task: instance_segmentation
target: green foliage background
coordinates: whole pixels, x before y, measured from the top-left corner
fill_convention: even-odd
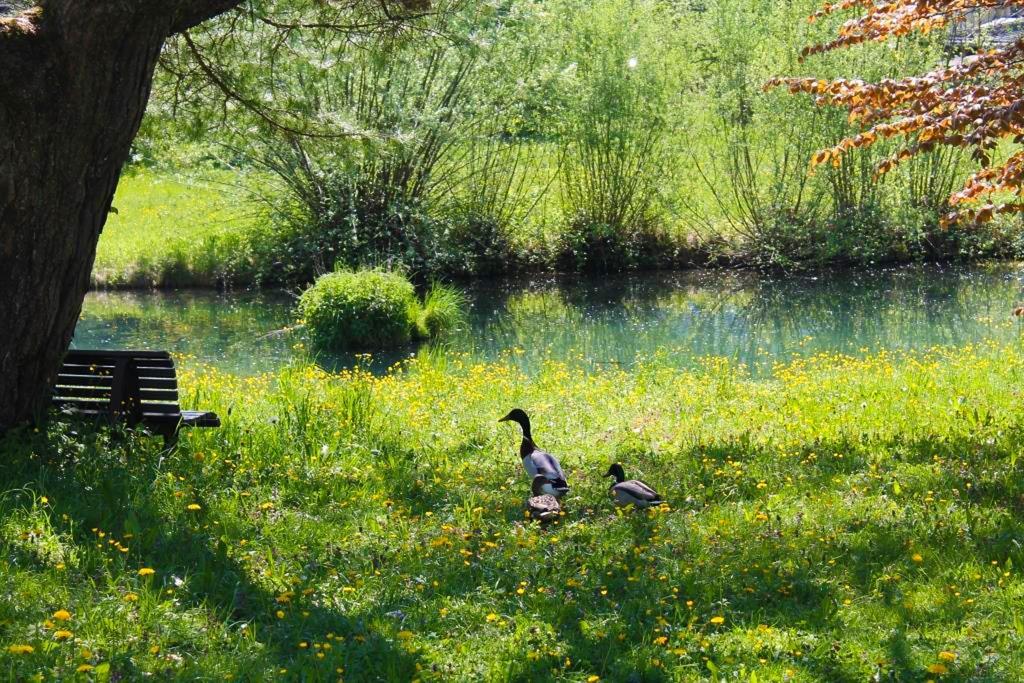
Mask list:
[[[204,233],[168,265],[142,261],[111,238],[101,245],[102,283],[288,284],[309,282],[336,267],[402,266],[419,278],[549,269],[603,271],[732,262],[776,271],[832,264],[1019,255],[1020,222],[939,229],[946,198],[971,169],[965,152],[943,151],[919,157],[879,180],[872,177],[875,164],[894,149],[892,142],[853,152],[842,166],[808,174],[810,154],[857,130],[839,111],[818,108],[806,97],[762,88],[775,75],[847,76],[874,79],[927,71],[955,57],[940,32],[798,61],[799,48],[832,35],[838,19],[809,25],[805,20],[818,1],[712,0],[670,3],[653,0],[444,1],[399,22],[362,7],[343,8],[300,0],[250,4],[250,13],[216,21],[169,45],[136,155],[143,172],[234,173],[236,186],[227,193],[249,218],[244,226],[212,242]]]

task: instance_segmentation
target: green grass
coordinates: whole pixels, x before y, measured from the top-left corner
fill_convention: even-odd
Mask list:
[[[94,287],[136,287],[213,286],[222,278],[232,247],[256,219],[254,207],[247,203],[238,185],[241,180],[237,174],[227,171],[206,171],[202,177],[145,170],[137,170],[122,177],[113,204],[118,211],[109,215],[99,241],[92,277]]]
[[[160,454],[158,440],[59,424],[10,434],[0,450],[0,674],[9,679],[70,678],[83,663],[98,678],[240,679],[355,680],[705,680],[713,675],[740,681],[1014,680],[1024,666],[1023,479],[1018,461],[1024,439],[1019,393],[1024,371],[1024,348],[994,344],[904,357],[881,355],[863,360],[821,356],[779,368],[773,380],[755,381],[725,362],[710,361],[696,373],[671,370],[653,359],[631,372],[586,373],[555,364],[529,379],[507,364],[471,365],[457,356],[416,362],[382,379],[355,371],[332,376],[309,366],[249,380],[194,367],[182,375],[186,404],[216,408],[225,420],[221,429],[192,431],[171,454]],[[563,520],[545,530],[522,520],[527,485],[516,455],[518,434],[495,420],[517,404],[532,412],[538,443],[561,456],[572,486]],[[647,514],[613,511],[601,475],[613,459],[659,488],[672,508]]]

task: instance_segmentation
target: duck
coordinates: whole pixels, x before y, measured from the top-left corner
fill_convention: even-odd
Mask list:
[[[529,516],[542,522],[548,522],[560,516],[561,506],[556,496],[544,493],[544,487],[551,483],[544,474],[537,474],[532,481],[532,496],[526,500],[526,511]]]
[[[609,491],[617,506],[633,505],[638,508],[644,508],[662,505],[665,501],[661,497],[651,486],[640,480],[626,480],[624,470],[621,464],[613,463],[603,477],[615,477],[615,482],[611,484]]]
[[[557,459],[552,455],[538,448],[533,440],[529,418],[524,410],[516,407],[498,422],[517,422],[522,429],[523,438],[520,447],[520,455],[524,469],[531,482],[538,474],[544,475],[543,492],[556,498],[560,498],[568,493],[569,489],[565,475]]]

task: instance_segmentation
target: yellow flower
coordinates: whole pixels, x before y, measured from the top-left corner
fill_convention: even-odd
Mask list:
[[[941,651],[938,655],[939,659],[946,662],[954,662],[957,658],[957,654],[953,652],[949,651]]]
[[[127,602],[134,602],[138,601],[139,597],[136,593],[130,592],[124,595],[123,600]]]
[[[586,679],[588,683],[595,683],[598,681],[600,681],[600,677],[596,675],[591,675]]]
[[[143,577],[150,576],[155,574],[155,570],[151,568],[147,567],[143,567],[138,570],[138,575]]]
[[[94,666],[90,664],[85,663],[80,665],[76,668],[76,672],[81,673],[85,673],[93,670]]]
[[[412,631],[406,630],[402,630],[397,633],[397,637],[401,640],[407,640],[411,639],[414,635]]]
[[[8,652],[11,654],[30,654],[34,651],[34,647],[29,645],[21,644],[15,644],[8,647]]]
[[[278,619],[284,619],[285,617],[285,612],[281,610],[277,610],[276,613],[275,613]]]
[[[55,632],[54,635],[55,639],[60,640],[67,640],[73,636],[73,632],[66,630],[62,629]]]
[[[71,619],[71,614],[67,610],[61,609],[53,613],[52,617],[60,621],[67,621]]]
[[[655,645],[664,645],[668,642],[668,638],[665,636],[660,636],[656,638],[653,641]]]
[[[725,618],[721,616],[715,616],[710,619],[710,623],[712,624],[719,625],[724,623],[725,622]]]
[[[188,505],[187,506],[187,510],[192,511],[198,511],[202,509],[200,505],[196,503],[192,503]]]
[[[921,554],[917,553],[916,553],[911,557],[912,561],[916,563],[919,563],[923,562],[923,558]]]
[[[150,647],[149,652],[151,655],[155,655],[159,653],[160,649],[159,645],[154,645]]]
[[[944,674],[948,672],[948,668],[943,664],[939,663],[936,663],[929,666],[927,670],[931,673],[936,674]]]
[[[489,622],[494,622],[498,621],[499,617],[497,614],[493,613],[489,613],[486,617],[486,621]]]

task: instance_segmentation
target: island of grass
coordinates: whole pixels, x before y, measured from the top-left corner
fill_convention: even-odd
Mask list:
[[[313,351],[367,350],[392,348],[417,340],[436,338],[452,330],[464,318],[465,299],[456,289],[434,283],[421,301],[411,282],[399,273],[380,270],[359,270],[355,271],[339,271],[322,276],[302,294],[298,304],[298,313],[307,330]]]

